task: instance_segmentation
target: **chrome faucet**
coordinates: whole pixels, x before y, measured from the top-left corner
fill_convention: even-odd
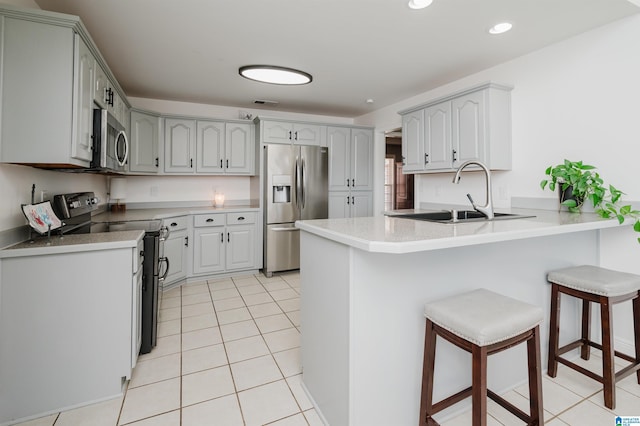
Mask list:
[[[473,208],[477,211],[483,214],[490,220],[494,218],[494,214],[492,198],[491,175],[490,171],[486,165],[479,161],[475,160],[468,160],[461,164],[456,173],[453,179],[453,183],[458,184],[460,179],[460,175],[463,169],[469,165],[474,164],[480,166],[483,170],[485,174],[486,190],[486,204],[483,206],[476,205],[470,194],[466,194]]]

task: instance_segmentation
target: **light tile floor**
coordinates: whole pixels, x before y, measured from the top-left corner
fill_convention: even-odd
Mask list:
[[[313,426],[323,424],[301,387],[299,294],[300,280],[298,273],[290,273],[268,278],[262,275],[237,277],[189,284],[164,293],[161,303],[158,344],[151,353],[140,357],[124,398],[63,412],[20,424],[24,426],[121,426],[186,426],[203,425],[232,426],[236,425]],[[632,374],[617,385],[617,408],[613,411],[604,408],[601,388],[598,383],[560,364],[558,378],[552,379],[543,374],[543,389],[546,426],[589,426],[614,425],[614,415],[640,416],[640,387]],[[493,402],[489,402],[490,418],[487,425],[523,425],[520,421]],[[527,384],[508,392],[505,397],[526,411],[528,406]],[[470,410],[444,422],[443,426],[471,425]],[[595,353],[590,361],[582,363],[598,372],[600,359]]]

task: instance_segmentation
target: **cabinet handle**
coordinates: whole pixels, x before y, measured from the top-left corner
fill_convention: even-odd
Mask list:
[[[352,187],[355,187],[355,179],[352,179]]]
[[[296,130],[295,135],[295,140],[298,140],[298,133]]]
[[[428,164],[429,162],[429,158],[428,160],[429,154],[425,153],[425,164]]]
[[[221,158],[220,162],[221,164],[220,163],[220,168],[223,168],[223,161]]]
[[[213,218],[210,218],[206,219],[206,222],[211,223],[209,222],[214,222],[214,219]]]
[[[230,242],[230,233],[227,233],[227,242]]]
[[[226,163],[226,167],[228,170],[229,166],[229,161],[227,158]]]
[[[452,153],[453,155],[453,161],[457,161],[457,151],[454,149]]]
[[[156,157],[155,162],[155,167],[159,167],[159,159],[160,158]]]
[[[292,138],[292,131],[287,132],[289,133],[289,140],[293,139]]]
[[[347,205],[351,204],[350,203],[350,199],[349,198],[351,197],[348,196],[346,197],[347,201]]]
[[[190,168],[193,168],[193,159],[190,159]]]
[[[242,221],[245,220],[245,217],[242,216],[237,218],[238,221]]]
[[[188,238],[190,237],[186,236],[185,239],[185,244],[184,244],[187,248],[188,246]]]
[[[176,222],[173,222],[169,225],[173,227],[177,226],[177,223]]]
[[[221,243],[224,243],[224,233],[221,233]]]
[[[350,204],[354,205],[355,204],[355,200],[353,195],[351,198],[352,199],[352,203]]]
[[[346,180],[347,186],[348,187],[350,187],[350,180],[348,179]]]

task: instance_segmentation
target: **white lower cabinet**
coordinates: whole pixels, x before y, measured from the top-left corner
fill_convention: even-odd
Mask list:
[[[373,215],[373,199],[371,191],[363,191],[359,192],[355,191],[329,191],[329,212],[328,216],[330,219],[356,217],[365,217]]]
[[[188,216],[178,217],[168,218],[163,220],[163,224],[169,231],[169,236],[164,243],[164,256],[169,260],[169,270],[162,287],[165,287],[179,281],[186,279],[187,275],[189,238],[188,237]]]
[[[252,269],[256,267],[257,217],[255,212],[238,212],[234,213],[218,213],[194,215],[193,245],[193,271],[194,275],[210,274],[247,269]]]
[[[122,393],[124,381],[131,378],[132,364],[136,361],[135,346],[138,340],[131,335],[138,332],[139,289],[135,269],[140,263],[138,248],[134,245],[116,247],[112,244],[103,244],[103,250],[98,242],[83,250],[63,253],[58,252],[11,254],[6,249],[0,259],[0,339],[2,350],[0,358],[0,424],[12,424],[17,419],[24,419],[111,398]]]
[[[140,240],[138,244],[137,250],[134,254],[134,263],[132,293],[132,307],[131,336],[132,340],[131,349],[131,364],[132,368],[136,366],[138,357],[140,351],[142,339],[142,298],[143,276],[144,246],[144,241]]]

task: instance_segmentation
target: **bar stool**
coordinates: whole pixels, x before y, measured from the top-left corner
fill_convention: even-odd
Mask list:
[[[605,406],[610,409],[615,409],[615,385],[621,379],[635,372],[640,385],[640,276],[587,265],[551,271],[546,278],[552,285],[548,367],[548,375],[556,378],[558,362],[563,364],[603,384]],[[612,319],[613,304],[633,299],[633,309],[635,358],[614,350]],[[559,348],[560,294],[566,294],[582,300],[581,338]],[[590,356],[590,346],[602,350],[602,375],[598,375],[560,356],[573,349],[581,348],[581,359],[588,360]],[[590,340],[591,302],[600,303],[602,345]],[[630,362],[631,364],[615,373],[614,356]]]
[[[530,425],[543,425],[543,409],[541,375],[539,324],[543,319],[543,312],[541,308],[483,289],[479,289],[430,303],[425,305],[426,326],[420,414],[420,426],[439,425],[431,416],[470,396],[472,397],[472,408],[473,426],[485,426],[487,421],[487,396]],[[529,390],[530,396],[530,414],[528,415],[492,391],[487,389],[487,356],[527,341]],[[472,354],[472,386],[442,400],[434,404],[433,400],[436,341],[437,335],[462,349]]]

